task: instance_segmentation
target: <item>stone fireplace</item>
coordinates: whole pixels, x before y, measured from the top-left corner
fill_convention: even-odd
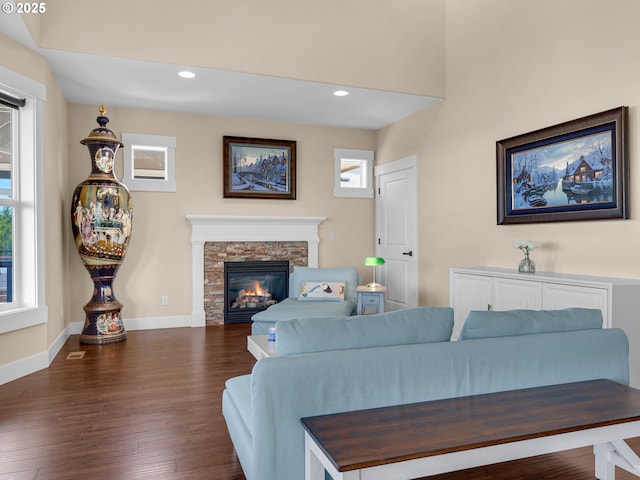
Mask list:
[[[265,261],[240,261],[224,262],[224,323],[246,323],[251,322],[251,318],[254,314],[264,310],[274,304],[282,301],[288,296],[289,260],[267,260]],[[205,312],[207,300],[205,287]]]
[[[319,243],[318,228],[324,217],[264,217],[187,215],[192,227],[192,321],[192,326],[218,325],[224,323],[224,262],[288,260],[291,271],[295,265],[318,267],[318,247]]]
[[[203,299],[206,325],[215,325],[225,323],[225,310],[226,306],[225,295],[225,263],[255,262],[259,263],[275,261],[288,261],[290,272],[295,265],[306,266],[308,261],[308,247],[306,242],[292,242],[253,241],[249,242],[205,242],[204,246]]]

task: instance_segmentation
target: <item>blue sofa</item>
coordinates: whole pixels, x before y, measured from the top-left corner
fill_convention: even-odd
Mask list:
[[[252,335],[267,334],[270,327],[274,327],[276,322],[299,318],[305,318],[342,317],[354,315],[357,304],[357,295],[356,291],[360,278],[355,267],[349,267],[325,269],[295,266],[289,278],[289,296],[281,302],[273,305],[262,311],[252,316]],[[329,296],[307,296],[302,293],[306,282],[338,282],[344,286],[343,297]]]
[[[447,308],[419,308],[375,315],[328,319],[301,319],[278,323],[276,346],[279,356],[258,361],[250,374],[229,379],[223,394],[222,411],[247,480],[298,480],[304,477],[304,436],[300,418],[324,414],[532,387],[604,378],[624,384],[629,383],[628,340],[622,329],[601,329],[602,317],[598,310],[574,309],[551,312],[521,311],[511,315],[498,312],[477,315],[473,311],[459,341],[449,341],[453,325],[453,311]]]

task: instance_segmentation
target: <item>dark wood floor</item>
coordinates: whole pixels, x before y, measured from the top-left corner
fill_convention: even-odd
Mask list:
[[[128,341],[104,346],[78,345],[78,336],[72,336],[49,368],[0,387],[0,480],[92,479],[244,480],[221,414],[221,395],[226,378],[249,372],[256,360],[246,351],[246,336],[249,332],[248,324],[226,326],[128,332]],[[536,480],[551,479],[574,480],[593,479],[593,456],[590,447],[433,477],[430,480]],[[85,351],[83,359],[67,359],[68,353]],[[618,470],[617,480],[629,480],[637,478]],[[629,443],[640,452],[640,438]]]

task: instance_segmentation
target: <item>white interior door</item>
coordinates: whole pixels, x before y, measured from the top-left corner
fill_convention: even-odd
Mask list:
[[[418,306],[418,219],[417,176],[418,160],[416,155],[375,167],[376,187],[376,219],[377,255],[385,259],[385,265],[377,271],[379,281],[386,286],[385,309],[390,311]]]

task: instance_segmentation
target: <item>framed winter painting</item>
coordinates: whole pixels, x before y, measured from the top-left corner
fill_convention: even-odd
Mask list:
[[[224,136],[223,141],[223,175],[224,183],[223,187],[224,197],[249,198],[296,199],[296,141]]]
[[[506,224],[621,218],[628,219],[627,199],[628,179],[625,155],[626,148],[625,143],[628,107],[621,107],[496,142],[497,172],[497,224]]]

